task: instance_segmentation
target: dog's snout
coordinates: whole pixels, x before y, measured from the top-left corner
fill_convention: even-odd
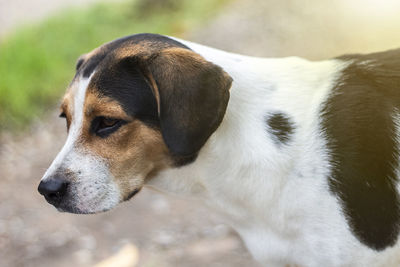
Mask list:
[[[39,193],[43,195],[49,203],[54,204],[58,204],[66,194],[68,185],[69,183],[62,178],[56,177],[48,180],[44,180],[39,183],[38,189]]]

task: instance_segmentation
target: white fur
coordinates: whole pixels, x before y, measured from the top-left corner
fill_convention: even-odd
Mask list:
[[[87,88],[91,78],[81,79],[76,80],[73,84],[70,89],[71,90],[75,91],[72,112],[72,119],[67,139],[62,149],[58,154],[46,172],[42,179],[43,180],[48,178],[52,174],[60,167],[67,155],[71,153],[74,149],[75,144],[80,134],[82,129],[83,117],[83,107]]]
[[[70,201],[70,205],[77,212],[89,213],[98,212],[110,209],[119,203],[120,199],[120,193],[117,185],[113,182],[113,178],[107,167],[105,162],[99,157],[82,148],[77,142],[82,132],[82,128],[84,117],[84,106],[87,88],[93,74],[88,78],[81,78],[76,79],[70,88],[74,93],[72,115],[72,119],[66,143],[44,175],[42,180],[50,179],[56,174],[59,169],[66,169],[74,174],[74,181],[71,182],[68,188],[70,194],[74,196]]]
[[[329,190],[327,180],[330,169],[324,136],[320,129],[320,110],[341,73],[348,63],[338,60],[311,62],[300,58],[266,59],[237,55],[177,39],[210,61],[222,67],[233,79],[229,103],[223,122],[201,150],[196,162],[183,167],[165,170],[148,184],[171,193],[199,198],[224,215],[232,226],[241,236],[254,257],[266,266],[284,266],[292,264],[305,267],[334,266],[384,266],[382,255],[388,251],[378,253],[361,244],[350,231],[337,199]],[[287,114],[295,124],[294,134],[288,144],[277,146],[267,130],[266,115],[277,111]]]

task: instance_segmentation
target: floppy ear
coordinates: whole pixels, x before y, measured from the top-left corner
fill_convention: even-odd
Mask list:
[[[149,57],[143,67],[147,69],[144,73],[149,82],[157,101],[162,135],[164,140],[172,155],[182,159],[189,158],[193,159],[210,136],[217,128],[221,122],[225,113],[229,98],[229,90],[233,79],[220,67],[212,63],[207,61],[199,55],[189,50],[181,48],[169,48]]]

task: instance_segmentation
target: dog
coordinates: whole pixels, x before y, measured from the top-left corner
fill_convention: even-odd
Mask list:
[[[76,73],[62,101],[60,117],[66,118],[68,133],[66,143],[42,178],[37,190],[60,211],[85,214],[106,211],[131,198],[145,185],[176,194],[199,199],[224,216],[227,222],[237,231],[256,260],[266,266],[400,266],[399,142],[400,138],[400,50],[364,55],[348,55],[328,60],[312,62],[298,57],[278,58],[257,58],[230,53],[176,38],[154,34],[136,34],[110,42],[80,57],[76,66]]]

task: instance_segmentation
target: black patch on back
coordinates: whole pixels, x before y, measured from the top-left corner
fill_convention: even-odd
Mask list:
[[[280,144],[283,143],[283,144],[287,143],[290,139],[291,135],[293,134],[294,128],[293,124],[291,123],[289,117],[282,113],[276,113],[268,116],[266,121],[268,126],[268,130],[271,135],[273,136],[275,141]]]
[[[340,199],[344,213],[351,229],[360,242],[375,250],[382,250],[396,243],[399,233],[400,214],[399,203],[399,197],[395,187],[398,182],[395,170],[398,166],[399,153],[396,141],[396,131],[393,119],[396,108],[400,109],[400,49],[386,52],[367,55],[360,55],[346,56],[339,58],[353,61],[344,71],[341,79],[322,109],[322,126],[327,138],[327,145],[331,155],[332,172],[329,181],[330,190]]]

